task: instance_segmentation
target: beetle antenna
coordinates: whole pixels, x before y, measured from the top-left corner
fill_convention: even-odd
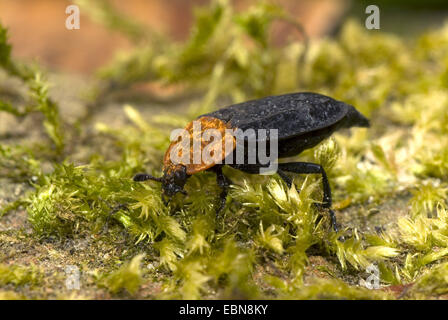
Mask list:
[[[163,180],[163,178],[158,178],[150,175],[146,173],[139,173],[134,176],[133,181],[140,182],[149,180],[153,180],[158,182],[162,182]]]

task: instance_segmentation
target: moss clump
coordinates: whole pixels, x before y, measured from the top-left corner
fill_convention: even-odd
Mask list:
[[[42,275],[40,270],[35,266],[26,267],[17,265],[10,265],[0,264],[0,285],[3,286],[11,284],[15,286],[20,286],[28,284],[33,285],[37,284],[41,281]]]
[[[347,300],[381,300],[392,299],[393,296],[383,291],[377,290],[370,290],[366,288],[353,286],[349,286],[345,283],[336,279],[313,279],[309,285],[303,286],[291,292],[287,292],[283,295],[279,296],[283,299],[287,299],[326,300],[342,299]]]
[[[409,291],[408,294],[412,296],[413,295],[419,298],[424,297],[429,294],[439,296],[448,293],[448,263],[443,263],[437,266],[436,266],[430,270],[425,274],[418,279]]]
[[[143,271],[141,268],[141,264],[144,254],[141,254],[134,257],[130,262],[126,263],[117,270],[109,274],[105,274],[100,276],[98,282],[100,286],[106,287],[109,291],[113,293],[117,293],[122,290],[126,290],[129,294],[135,294],[143,283]]]
[[[0,300],[23,300],[26,298],[23,296],[18,294],[13,291],[0,291]]]

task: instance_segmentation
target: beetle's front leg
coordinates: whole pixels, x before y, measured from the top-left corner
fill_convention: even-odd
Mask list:
[[[222,172],[222,166],[216,166],[212,168],[215,173],[216,173],[217,181],[218,186],[221,187],[222,191],[220,195],[220,204],[216,213],[217,215],[223,210],[225,206],[230,184],[232,184],[231,180],[225,176]]]

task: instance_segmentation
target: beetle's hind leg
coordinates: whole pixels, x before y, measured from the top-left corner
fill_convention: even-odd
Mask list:
[[[292,163],[278,163],[279,168],[278,172],[280,176],[284,179],[282,170],[294,173],[303,174],[322,174],[323,192],[323,202],[321,206],[329,210],[330,218],[333,229],[337,232],[338,228],[336,217],[334,212],[331,208],[332,204],[332,198],[330,185],[328,180],[327,175],[324,169],[321,165],[312,163],[302,162],[296,162]]]

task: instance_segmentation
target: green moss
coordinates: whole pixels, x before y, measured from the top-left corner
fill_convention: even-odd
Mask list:
[[[131,294],[135,294],[139,289],[143,282],[143,271],[141,267],[141,263],[143,258],[144,258],[144,254],[141,254],[134,257],[131,261],[126,263],[117,270],[108,274],[100,276],[98,281],[100,285],[106,287],[110,292],[115,294],[120,292],[121,290],[125,290]]]
[[[131,17],[126,17],[109,3],[108,1],[102,0],[97,1],[93,4],[87,1],[81,0],[76,0],[75,3],[80,7],[82,12],[87,14],[94,22],[99,23],[112,30],[117,31],[122,33],[130,39],[137,42],[144,40],[147,36],[148,31]]]
[[[431,270],[424,275],[417,279],[410,291],[408,294],[415,295],[419,298],[429,295],[440,295],[448,293],[448,263],[443,263],[431,269]]]
[[[16,180],[20,181],[32,179],[34,176],[34,179],[41,176],[42,172],[42,162],[35,158],[35,152],[29,148],[19,145],[14,145],[10,146],[4,145],[0,145],[0,163],[1,167],[0,169],[1,175]]]
[[[0,264],[0,285],[4,286],[8,284],[11,284],[15,286],[22,286],[27,284],[32,285],[36,285],[41,281],[42,275],[40,270],[35,266],[26,267],[17,265],[10,265]]]
[[[284,291],[285,287],[289,289],[278,297],[281,299],[319,300],[381,300],[392,299],[391,295],[380,290],[368,290],[370,289],[354,286],[350,286],[343,282],[337,279],[320,279],[316,278],[311,281],[309,285],[292,288],[279,281],[270,281],[274,284]]]
[[[426,185],[419,187],[419,189],[413,192],[413,197],[410,201],[412,207],[412,211],[413,215],[417,215],[421,214],[426,215],[432,215],[438,203],[443,203],[446,196],[448,190],[442,187],[436,187],[432,185]]]
[[[43,126],[47,134],[54,144],[58,153],[62,152],[64,145],[64,138],[62,124],[62,120],[60,119],[58,106],[54,102],[49,99],[48,92],[48,85],[42,78],[41,73],[36,73],[33,79],[29,80],[28,84],[30,89],[30,93],[35,105],[33,109],[42,113],[45,119],[43,122]]]
[[[26,299],[25,297],[21,295],[16,293],[13,291],[0,291],[0,300],[22,300]]]
[[[8,34],[7,29],[0,24],[0,64],[4,69],[10,62],[11,50],[11,46],[8,42]]]
[[[22,110],[8,103],[0,101],[0,112],[6,112],[16,116],[23,117],[34,112],[40,112],[43,116],[42,126],[48,136],[52,141],[58,154],[62,153],[64,146],[64,138],[62,124],[59,114],[59,109],[55,102],[50,99],[48,95],[48,85],[44,80],[42,75],[35,66],[32,68],[25,65],[18,64],[10,58],[11,47],[7,41],[6,29],[0,24],[0,66],[8,73],[19,78],[26,83],[29,89],[30,101]]]

